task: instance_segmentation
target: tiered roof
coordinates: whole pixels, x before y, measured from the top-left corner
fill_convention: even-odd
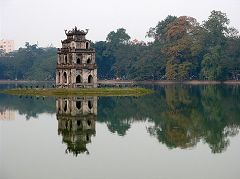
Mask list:
[[[84,30],[86,31],[78,29],[77,29],[76,25],[74,29],[73,27],[73,29],[68,31],[66,30],[65,29],[65,33],[67,36],[78,35],[84,35],[84,36],[88,33],[89,29]]]

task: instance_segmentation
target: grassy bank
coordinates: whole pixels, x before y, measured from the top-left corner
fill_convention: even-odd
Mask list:
[[[61,88],[47,88],[45,89],[41,88],[27,89],[23,89],[15,88],[17,89],[12,89],[2,90],[1,93],[9,94],[14,95],[20,95],[39,96],[139,96],[148,94],[153,93],[153,91],[148,89],[140,88],[71,88],[67,89]]]

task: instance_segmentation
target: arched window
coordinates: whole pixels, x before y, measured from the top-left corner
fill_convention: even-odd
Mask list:
[[[81,83],[81,76],[79,74],[76,78],[76,83]]]
[[[91,121],[89,119],[87,122],[88,126],[92,125],[91,124]]]
[[[80,58],[77,58],[77,64],[80,64]]]
[[[63,77],[63,82],[66,83],[67,83],[67,74],[68,73],[64,72]]]
[[[89,75],[88,78],[88,83],[93,83],[93,79],[92,75]]]
[[[68,111],[67,110],[67,101],[64,101],[64,112]]]
[[[90,64],[91,63],[91,59],[89,57],[87,60],[87,64]]]
[[[81,109],[81,105],[82,107],[81,102],[82,101],[76,101],[76,107],[78,110]]]
[[[88,105],[89,109],[92,109],[93,105],[93,102],[92,101],[88,101]]]
[[[77,120],[77,126],[80,127],[81,123],[81,121],[79,120]]]
[[[89,47],[89,43],[87,41],[86,43],[86,49],[90,48]]]
[[[66,54],[64,60],[65,58],[65,64],[67,64],[67,56]]]
[[[58,76],[58,83],[61,83],[61,78],[60,80],[61,76],[61,73],[59,71]]]

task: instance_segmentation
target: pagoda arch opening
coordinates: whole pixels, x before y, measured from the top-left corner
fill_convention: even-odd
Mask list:
[[[61,74],[62,73],[58,72],[58,82],[60,85],[61,81]]]
[[[80,64],[81,60],[80,62],[80,58],[77,58],[77,64]]]
[[[64,72],[63,77],[63,82],[66,83],[67,83],[67,74],[68,73]]]
[[[91,121],[89,119],[87,122],[88,126],[91,126]]]
[[[67,64],[67,55],[65,55],[64,61],[65,59],[65,64]]]
[[[78,110],[80,110],[82,105],[81,102],[82,101],[76,101],[76,106]]]
[[[93,83],[93,77],[94,76],[90,75],[88,77],[88,83]]]
[[[82,79],[81,81],[81,76],[79,75],[77,75],[76,79],[76,83],[81,83]]]
[[[91,63],[91,59],[89,57],[87,60],[87,64],[90,64]]]
[[[64,101],[64,112],[68,111],[67,110],[67,101]]]
[[[81,121],[79,120],[77,120],[77,126],[80,127],[81,125]]]
[[[86,49],[89,49],[89,42],[86,42]]]
[[[91,109],[93,108],[93,102],[92,101],[88,101],[88,108]]]

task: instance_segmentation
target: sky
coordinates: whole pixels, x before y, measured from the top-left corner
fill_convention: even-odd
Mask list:
[[[15,41],[16,50],[20,47],[24,46],[25,42],[29,42],[32,44],[38,44],[38,46],[45,47],[52,45],[56,47],[61,47],[61,40],[65,39],[64,28],[69,30],[76,26],[81,29],[91,29],[86,37],[94,42],[105,40],[108,33],[119,28],[124,27],[133,40],[134,39],[148,41],[145,36],[150,27],[155,27],[159,21],[164,20],[169,15],[173,15],[180,16],[185,15],[194,17],[200,22],[207,19],[212,10],[219,10],[226,13],[228,17],[231,21],[231,25],[240,30],[240,22],[239,18],[240,14],[240,0],[0,0],[0,39],[10,39]]]

